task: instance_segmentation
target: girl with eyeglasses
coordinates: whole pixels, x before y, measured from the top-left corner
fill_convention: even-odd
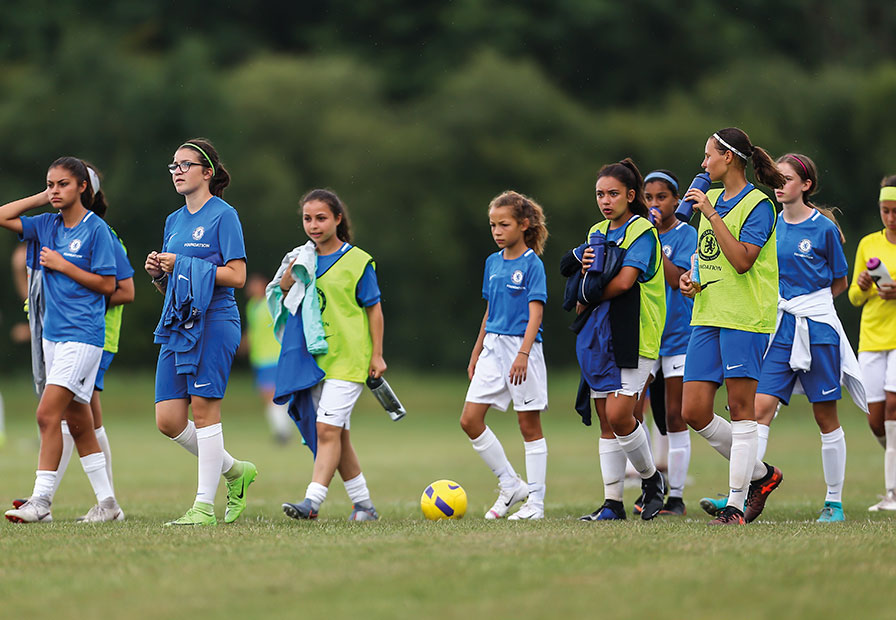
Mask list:
[[[182,516],[166,525],[216,525],[214,504],[219,477],[223,474],[228,489],[224,523],[234,522],[246,508],[246,489],[256,478],[257,470],[252,462],[236,460],[225,450],[221,420],[221,404],[241,334],[239,313],[234,296],[234,288],[242,288],[246,279],[246,255],[241,225],[236,210],[220,198],[231,180],[213,145],[207,140],[199,138],[185,142],[175,151],[173,162],[168,166],[176,192],[185,198],[185,205],[167,217],[160,251],[149,252],[144,266],[157,289],[165,295],[162,318],[155,332],[155,341],[161,344],[156,373],[156,420],[159,430],[198,458],[198,488],[193,506]]]

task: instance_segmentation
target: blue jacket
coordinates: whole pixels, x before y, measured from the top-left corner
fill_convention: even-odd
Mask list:
[[[195,374],[201,353],[205,314],[214,291],[217,266],[210,262],[200,259],[178,255],[172,272],[169,277],[161,318],[154,332],[154,342],[165,346],[175,352],[175,362],[177,374]]]

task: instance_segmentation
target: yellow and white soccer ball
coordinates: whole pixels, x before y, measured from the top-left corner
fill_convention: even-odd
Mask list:
[[[427,486],[421,498],[421,508],[425,517],[430,520],[453,519],[459,519],[464,516],[467,506],[467,497],[463,488],[457,483],[451,480],[439,480]]]

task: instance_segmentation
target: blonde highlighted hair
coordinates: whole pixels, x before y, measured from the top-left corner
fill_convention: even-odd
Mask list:
[[[524,240],[527,246],[533,250],[536,254],[541,255],[548,237],[548,232],[543,208],[532,199],[518,192],[508,190],[495,197],[489,204],[489,210],[500,207],[511,207],[513,217],[520,223],[528,219],[528,227],[524,233]]]

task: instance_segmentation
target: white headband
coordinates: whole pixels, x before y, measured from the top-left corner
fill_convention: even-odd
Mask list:
[[[100,181],[98,176],[95,170],[89,166],[86,166],[87,168],[91,186],[94,195],[96,195],[100,189]]]
[[[724,140],[720,137],[718,133],[714,133],[713,136],[720,144],[737,155],[744,160],[747,161],[749,158],[738,150],[729,144]]]

